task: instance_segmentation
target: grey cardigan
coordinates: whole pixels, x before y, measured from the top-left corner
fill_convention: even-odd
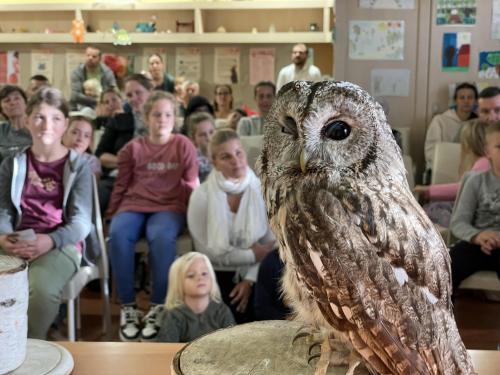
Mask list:
[[[75,150],[70,150],[69,157],[64,167],[63,184],[64,188],[63,207],[63,224],[52,232],[47,234],[54,240],[55,248],[59,248],[82,241],[87,237],[91,229],[92,197],[92,174],[87,162]],[[12,233],[20,225],[22,217],[21,204],[21,198],[27,171],[27,158],[26,149],[21,152],[7,158],[2,163],[0,167],[0,235]]]
[[[71,74],[71,104],[75,109],[78,104],[95,108],[96,104],[97,104],[96,100],[87,96],[83,92],[83,84],[87,78],[84,64],[80,64]],[[100,62],[101,78],[101,84],[103,91],[111,87],[115,87],[117,86],[115,77],[113,71],[104,64]]]

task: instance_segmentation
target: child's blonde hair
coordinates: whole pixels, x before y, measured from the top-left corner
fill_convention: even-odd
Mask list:
[[[144,104],[143,108],[144,118],[147,119],[153,107],[154,103],[160,100],[165,100],[170,101],[172,105],[174,110],[174,117],[176,114],[176,104],[175,97],[171,93],[163,91],[154,91],[149,97]]]
[[[100,82],[95,78],[90,78],[83,82],[83,86],[84,90],[88,90],[89,89],[93,91],[96,98],[99,98],[102,92],[102,86]]]
[[[176,259],[170,267],[169,276],[168,288],[165,305],[165,309],[172,309],[184,304],[184,292],[183,283],[188,269],[196,259],[203,259],[207,266],[212,283],[212,288],[210,292],[210,299],[218,303],[222,301],[220,290],[216,280],[215,273],[208,257],[204,254],[197,252],[189,252]]]

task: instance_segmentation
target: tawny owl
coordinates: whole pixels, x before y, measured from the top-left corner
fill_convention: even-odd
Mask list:
[[[258,166],[271,225],[280,245],[280,254],[285,263],[283,286],[285,294],[300,319],[333,332],[350,343],[372,372],[384,374],[474,374],[472,363],[456,327],[451,305],[450,260],[447,249],[440,236],[412,195],[407,182],[402,158],[380,106],[362,88],[347,82],[323,82],[317,83],[297,81],[282,88],[265,122],[264,143]]]

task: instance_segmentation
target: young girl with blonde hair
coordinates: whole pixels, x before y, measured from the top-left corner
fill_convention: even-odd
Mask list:
[[[222,302],[221,295],[211,263],[206,255],[196,252],[190,252],[180,257],[172,264],[169,274],[169,284],[161,326],[157,339],[161,342],[188,342],[215,330],[233,325],[235,322],[229,307]]]

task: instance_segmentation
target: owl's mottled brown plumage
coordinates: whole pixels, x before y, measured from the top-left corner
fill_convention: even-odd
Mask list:
[[[284,292],[300,319],[331,331],[350,342],[372,371],[382,374],[474,374],[471,360],[459,335],[453,315],[451,303],[450,262],[448,251],[439,234],[413,197],[407,183],[402,158],[380,106],[362,89],[348,82],[293,82],[282,88],[266,120],[263,150],[258,163],[271,226],[280,243],[280,254],[285,263]]]

